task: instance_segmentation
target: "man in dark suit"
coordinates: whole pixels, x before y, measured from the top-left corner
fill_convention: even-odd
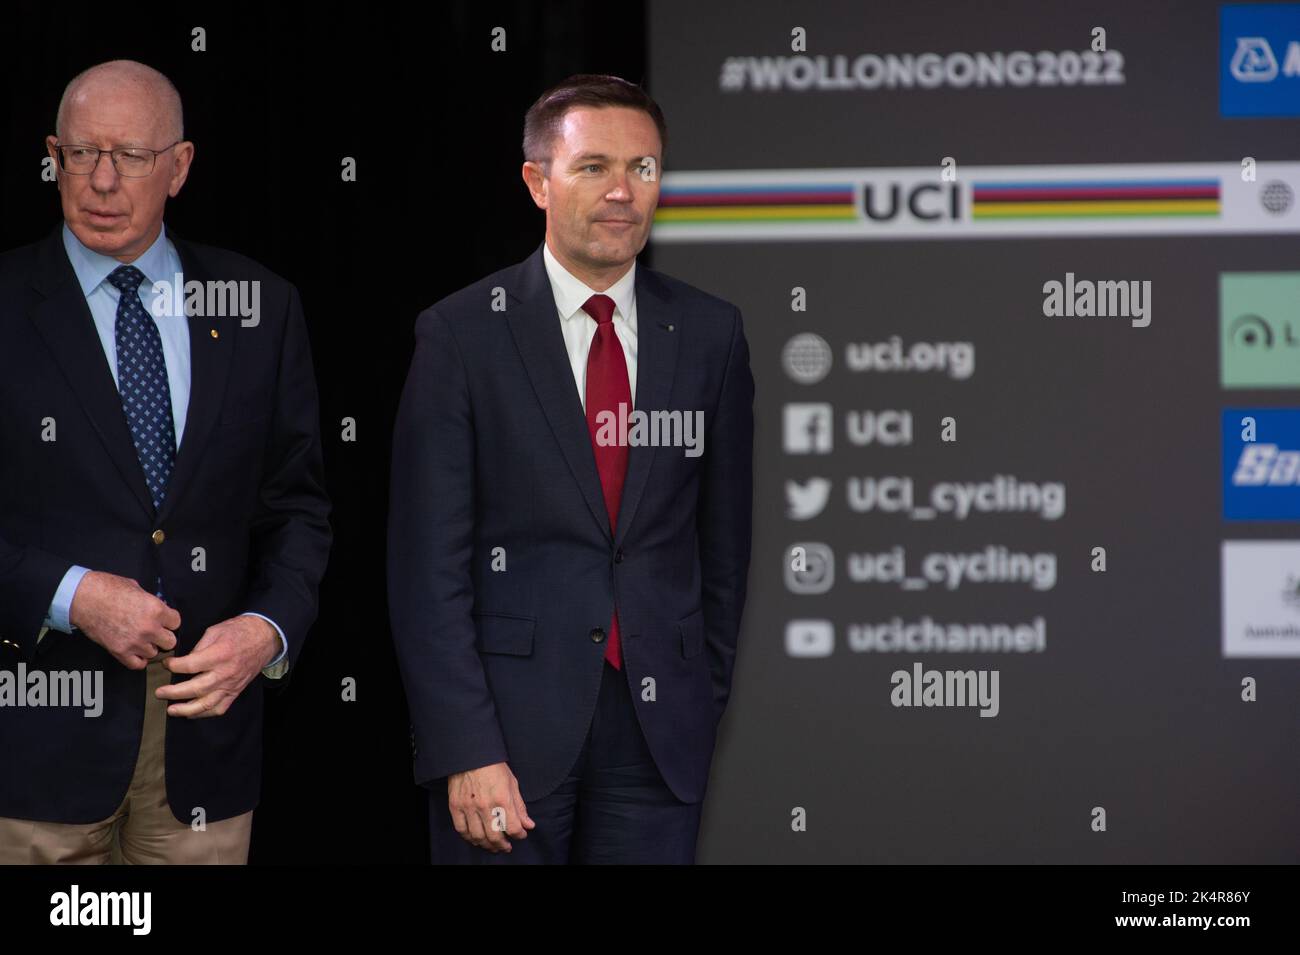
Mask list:
[[[389,599],[393,629],[412,718],[417,782],[428,787],[434,861],[615,862],[692,862],[718,723],[729,698],[750,554],[753,384],[740,312],[733,305],[636,264],[657,206],[665,129],[661,110],[641,89],[615,77],[577,76],[542,95],[525,118],[523,177],[546,218],[546,241],[530,258],[455,293],[422,313],[395,433],[389,527]],[[630,410],[684,423],[667,447],[636,436]]]
[[[180,97],[162,74],[132,61],[114,61],[85,70],[66,89],[48,151],[56,168],[65,223],[44,240],[0,256],[0,603],[0,862],[244,862],[260,783],[262,687],[293,667],[317,612],[317,591],[330,546],[315,381],[301,305],[295,287],[242,255],[185,241],[163,227],[164,202],[184,185],[195,149],[183,137]],[[153,283],[204,293],[187,310]]]

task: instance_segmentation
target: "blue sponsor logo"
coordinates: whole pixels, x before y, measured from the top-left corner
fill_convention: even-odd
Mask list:
[[[1287,117],[1300,115],[1300,4],[1245,4],[1221,6],[1220,11],[1220,111],[1222,116]]]
[[[1223,409],[1221,421],[1222,433],[1223,515],[1225,520],[1300,520],[1300,409],[1245,409]]]

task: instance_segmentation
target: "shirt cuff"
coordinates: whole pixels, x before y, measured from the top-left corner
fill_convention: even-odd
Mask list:
[[[71,634],[73,628],[69,620],[72,601],[78,586],[84,576],[89,572],[88,568],[75,564],[66,572],[55,593],[44,623],[44,627]]]
[[[265,620],[273,626],[279,636],[281,643],[281,651],[262,671],[263,675],[270,679],[278,679],[284,675],[288,667],[286,657],[288,649],[287,640],[283,631],[276,622],[262,614],[254,612],[247,612],[241,615],[250,615]]]

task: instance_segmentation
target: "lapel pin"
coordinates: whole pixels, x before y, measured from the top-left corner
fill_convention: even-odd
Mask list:
[[[216,329],[211,329],[210,334],[213,339],[217,339],[219,337]]]

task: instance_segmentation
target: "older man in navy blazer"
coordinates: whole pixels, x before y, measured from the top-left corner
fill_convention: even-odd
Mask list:
[[[641,89],[614,77],[577,76],[542,95],[525,119],[523,176],[537,205],[546,211],[546,241],[527,259],[448,297],[418,316],[416,347],[395,430],[389,537],[389,607],[413,724],[416,781],[430,789],[431,842],[435,862],[692,862],[719,719],[729,698],[750,557],[753,384],[740,312],[729,303],[636,264],[657,206],[665,129],[661,110]],[[670,426],[636,435],[637,412]]]
[[[195,146],[184,140],[180,97],[166,77],[141,63],[117,60],[85,70],[67,86],[47,148],[57,171],[64,222],[43,240],[0,257],[0,705],[0,863],[245,862],[260,780],[263,686],[292,669],[317,612],[317,592],[330,545],[315,383],[301,304],[294,286],[241,255],[183,240],[163,225],[163,209],[186,181]],[[39,685],[79,688],[95,700],[42,696]],[[183,297],[154,295],[169,286]]]

